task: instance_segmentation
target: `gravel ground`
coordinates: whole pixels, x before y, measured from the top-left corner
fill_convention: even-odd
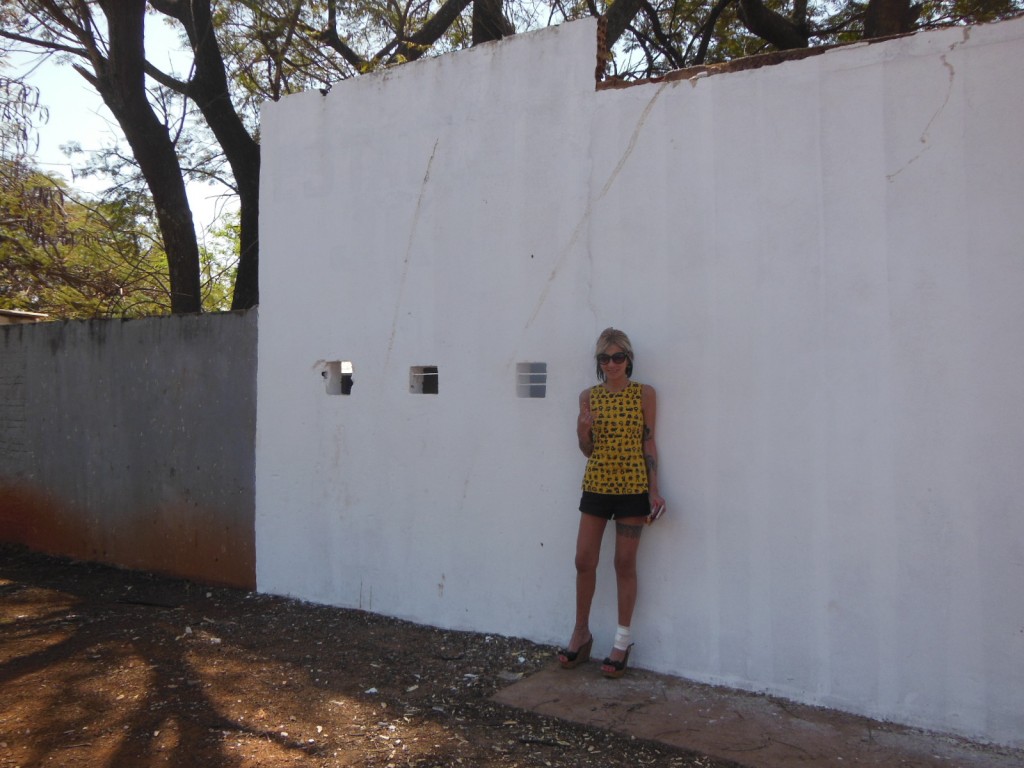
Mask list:
[[[0,548],[0,766],[205,766],[381,766],[550,766],[554,768],[637,766],[729,768],[728,763],[499,705],[490,699],[495,691],[551,663],[555,649],[520,639],[441,630],[370,614],[43,556],[4,544]]]

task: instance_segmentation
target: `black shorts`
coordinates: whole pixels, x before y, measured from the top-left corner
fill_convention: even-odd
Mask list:
[[[580,503],[579,511],[585,514],[592,515],[608,520],[633,517],[647,517],[651,512],[648,492],[637,494],[603,494],[583,491]]]

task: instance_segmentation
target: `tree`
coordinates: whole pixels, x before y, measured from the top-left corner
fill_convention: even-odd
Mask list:
[[[166,313],[170,307],[166,277],[167,263],[162,249],[146,223],[152,220],[144,209],[128,200],[83,203],[72,198],[61,182],[24,165],[2,160],[0,166],[0,299],[5,307],[46,313],[55,318],[128,317]]]
[[[938,0],[917,4],[910,0],[790,0],[410,0],[222,0],[149,0],[150,14],[175,26],[192,58],[187,77],[164,71],[145,58],[146,0],[9,0],[0,10],[0,40],[73,61],[75,70],[96,88],[118,121],[152,196],[168,261],[174,312],[200,311],[200,264],[202,259],[184,190],[184,178],[200,176],[227,178],[239,200],[238,259],[232,308],[245,308],[258,303],[258,264],[259,178],[258,109],[260,102],[314,87],[328,90],[333,82],[435,53],[490,41],[519,31],[588,15],[605,15],[608,48],[614,51],[613,75],[626,78],[655,76],[670,70],[775,50],[832,44],[933,26],[990,21],[1022,12],[1024,0]],[[200,158],[189,157],[189,146],[207,131],[216,150]]]
[[[125,184],[109,191],[101,200],[90,200],[76,193],[63,182],[34,168],[30,158],[34,145],[35,124],[46,119],[46,112],[39,104],[37,91],[19,80],[0,75],[0,295],[0,306],[42,312],[56,318],[129,317],[167,313],[170,309],[167,262],[152,213],[154,207],[144,186]],[[224,252],[238,240],[229,220],[224,228],[211,233],[211,239],[201,250],[203,308],[226,309],[226,272],[230,271]]]
[[[98,0],[95,4],[105,15],[105,25],[98,24],[93,12],[94,4],[80,0],[68,2],[42,1],[22,4],[27,14],[18,21],[19,32],[4,31],[3,35],[9,39],[32,43],[50,52],[60,52],[88,62],[88,68],[79,63],[73,66],[98,92],[117,121],[151,192],[168,260],[172,312],[200,312],[199,253],[182,171],[167,126],[160,121],[148,99],[144,73],[145,58],[143,26],[146,0]],[[102,25],[107,27],[107,40],[98,33]]]
[[[46,313],[54,318],[135,317],[170,313],[171,307],[167,260],[152,212],[154,205],[146,193],[124,187],[118,197],[109,193],[101,200],[86,199],[67,187],[63,181],[41,172],[27,164],[0,155],[0,307]],[[228,219],[221,229],[211,232],[209,240],[200,248],[201,293],[204,311],[228,309],[233,260],[226,252],[237,247],[237,227]]]
[[[838,2],[816,2],[803,0],[640,0],[638,12],[630,17],[620,37],[611,13],[623,0],[617,0],[609,7],[608,46],[617,43],[614,75],[627,78],[658,76],[669,70],[725,61],[771,51],[831,45],[898,34],[941,26],[986,22],[1011,17],[1024,11],[1023,0],[939,0],[927,3],[910,0],[842,0]],[[570,17],[581,14],[579,7],[565,9]],[[599,12],[602,6],[587,5],[586,13]]]
[[[33,142],[35,121],[47,119],[46,110],[40,106],[38,90],[17,79],[12,79],[0,72],[0,157],[8,159],[12,162],[21,162],[29,153]]]
[[[339,36],[337,4],[289,2],[217,4],[216,13],[210,0],[151,0],[152,9],[179,23],[193,56],[192,74],[186,81],[172,76],[145,60],[145,0],[28,0],[14,4],[22,13],[15,24],[0,31],[7,40],[86,60],[89,68],[77,63],[74,68],[96,88],[117,120],[152,193],[169,262],[173,312],[192,312],[200,309],[199,272],[200,256],[170,122],[159,120],[148,99],[145,76],[183,96],[200,113],[229,166],[240,209],[239,252],[233,308],[253,307],[258,301],[259,145],[231,97],[227,62],[216,37],[218,29],[238,32],[238,44],[228,50],[251,54],[233,61],[243,107],[262,94],[276,99],[289,90],[306,87],[326,74],[333,80],[352,75],[345,64],[361,73],[382,64],[417,58],[447,31],[468,1],[451,0],[413,32],[411,26],[428,13],[429,2],[410,6],[375,26],[370,39],[382,37],[379,30],[394,29],[391,39],[372,56],[357,54]],[[475,14],[475,28],[480,39],[493,39],[513,30],[494,1]],[[332,65],[320,49],[325,47],[341,54],[342,66]],[[254,77],[253,59],[270,66],[261,77]],[[106,25],[107,40],[98,32]]]

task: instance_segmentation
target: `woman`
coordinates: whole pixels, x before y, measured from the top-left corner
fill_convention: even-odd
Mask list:
[[[568,648],[558,653],[561,667],[568,669],[589,660],[593,642],[589,620],[602,538],[608,521],[614,519],[616,532],[614,564],[617,584],[618,624],[612,651],[602,664],[602,672],[606,677],[620,678],[627,666],[632,644],[630,626],[637,595],[636,559],[642,528],[664,515],[665,503],[658,490],[657,448],[655,440],[656,394],[653,388],[630,380],[633,368],[633,350],[628,336],[621,331],[610,327],[601,333],[596,345],[596,372],[601,383],[580,393],[577,432],[580,450],[588,457],[583,483],[576,553],[576,623]]]

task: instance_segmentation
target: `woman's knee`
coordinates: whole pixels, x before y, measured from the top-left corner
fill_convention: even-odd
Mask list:
[[[579,574],[596,572],[598,564],[599,556],[599,552],[592,552],[587,549],[582,551],[577,551],[575,559],[575,568]]]
[[[619,578],[636,578],[637,572],[635,552],[632,556],[617,554],[614,560],[614,566],[616,574]]]

